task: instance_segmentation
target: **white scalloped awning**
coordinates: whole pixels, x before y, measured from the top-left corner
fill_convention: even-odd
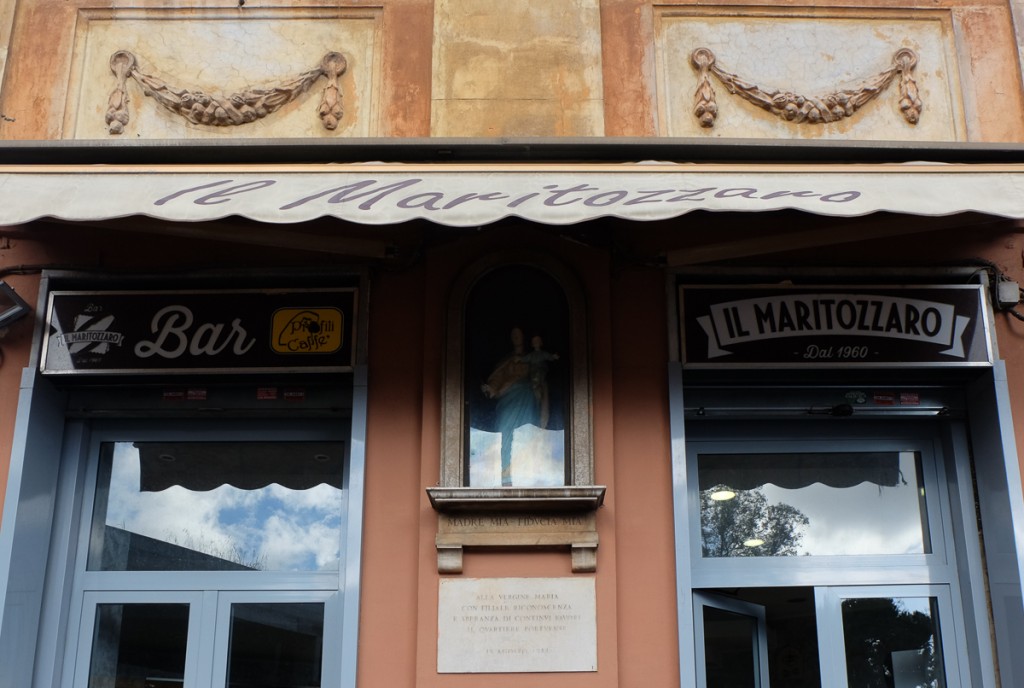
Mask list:
[[[935,217],[971,211],[1009,218],[1024,218],[1024,165],[971,164],[741,165],[638,163],[597,165],[569,164],[434,165],[376,164],[301,165],[115,166],[0,166],[0,225],[15,225],[46,217],[75,221],[92,221],[129,216],[149,216],[173,221],[198,222],[238,216],[269,223],[293,223],[329,216],[361,224],[384,225],[422,218],[448,226],[480,226],[511,216],[548,224],[570,224],[606,216],[638,221],[663,220],[695,210],[744,212],[794,209],[827,216],[859,216],[882,211]]]

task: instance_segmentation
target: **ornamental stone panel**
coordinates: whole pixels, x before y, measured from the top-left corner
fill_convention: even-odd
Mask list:
[[[379,52],[380,10],[313,8],[253,9],[239,22],[237,13],[229,10],[83,10],[78,24],[63,137],[77,139],[290,138],[365,137],[379,135],[375,61]]]
[[[952,27],[947,13],[919,11],[911,14],[833,10],[811,16],[761,10],[740,17],[723,9],[663,9],[656,15],[660,134],[677,137],[897,140],[906,141],[959,141],[967,139]]]

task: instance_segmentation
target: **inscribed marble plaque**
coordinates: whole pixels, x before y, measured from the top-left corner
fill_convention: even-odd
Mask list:
[[[597,671],[596,632],[596,603],[594,578],[491,578],[471,579],[454,578],[440,580],[438,618],[438,673],[588,672]]]

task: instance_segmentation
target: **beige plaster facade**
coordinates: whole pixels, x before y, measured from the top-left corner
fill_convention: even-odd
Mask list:
[[[0,9],[0,92],[2,92],[3,82],[9,50],[10,41],[16,3],[5,3]]]
[[[324,129],[316,115],[324,79],[278,111],[252,123],[227,128],[189,122],[161,108],[134,83],[128,83],[128,139],[321,138],[382,136],[507,137],[665,136],[669,137],[929,141],[1012,141],[1024,138],[1020,68],[1011,5],[995,0],[893,3],[870,0],[859,7],[722,3],[717,5],[621,0],[501,3],[496,0],[397,0],[338,3],[315,0],[285,5],[255,0],[242,4],[220,0],[199,7],[171,0],[139,5],[83,0],[25,0],[4,6],[0,21],[12,23],[0,40],[19,47],[6,59],[0,137],[11,139],[112,139],[103,118],[117,80],[108,63],[112,52],[124,49],[136,54],[139,70],[178,88],[225,96],[247,88],[269,88],[316,66],[326,51],[340,51],[349,63],[340,81],[345,117],[335,130]],[[919,122],[910,124],[899,115],[900,87],[896,82],[848,119],[826,125],[793,125],[729,94],[726,86],[715,81],[719,116],[714,128],[701,127],[692,113],[697,74],[688,57],[697,46],[713,49],[720,67],[767,91],[792,91],[807,98],[857,86],[888,68],[901,46],[914,50],[918,59],[912,75],[923,106]]]
[[[439,0],[435,5],[435,21],[432,96],[432,136],[599,136],[603,134],[603,115],[600,14],[599,0],[567,0],[560,2],[533,0],[511,3],[500,0]]]
[[[140,72],[159,78],[174,88],[225,96],[250,88],[271,88],[317,66],[326,52],[339,51],[349,63],[339,82],[345,115],[336,130],[325,130],[316,114],[326,82],[322,79],[282,109],[252,123],[229,127],[193,124],[159,107],[137,84],[128,84],[129,129],[124,136],[138,139],[199,138],[311,138],[425,135],[429,100],[416,95],[427,93],[430,72],[428,39],[432,20],[431,3],[420,0],[391,0],[385,4],[359,1],[341,4],[319,0],[297,3],[216,0],[199,6],[174,0],[146,4],[75,0],[71,3],[40,1],[14,3],[15,41],[21,42],[17,60],[8,60],[6,74],[12,82],[0,95],[0,102],[6,113],[0,139],[113,139],[104,122],[110,96],[118,81],[108,65],[113,51],[128,50],[137,57]]]

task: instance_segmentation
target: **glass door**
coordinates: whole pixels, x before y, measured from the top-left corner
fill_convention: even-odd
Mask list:
[[[872,586],[803,588],[799,587],[722,589],[716,592],[698,591],[693,594],[698,688],[746,688],[773,685],[789,688],[951,688],[970,685],[969,677],[960,675],[961,663],[955,648],[954,618],[949,585]]]
[[[226,591],[218,594],[216,634],[213,657],[213,677],[223,677],[226,688],[261,688],[265,686],[311,687],[325,685],[321,677],[336,675],[340,667],[338,654],[329,650],[341,645],[337,624],[324,623],[326,619],[338,618],[341,597],[336,594],[318,596],[290,591],[270,595],[262,593]]]
[[[949,446],[938,423],[777,422],[772,425],[710,421],[692,424],[688,433],[686,477],[689,580],[692,593],[694,680],[697,688],[758,688],[771,684],[788,688],[958,688],[972,684],[967,658],[967,635],[953,517],[956,506],[948,473],[963,474],[962,468],[946,458]],[[974,511],[963,507],[967,519]]]
[[[92,433],[79,528],[79,541],[69,615],[69,639],[64,674],[64,688],[338,688],[342,671],[339,655],[324,648],[340,647],[347,492],[345,427],[292,420],[282,424],[264,419],[257,425],[229,421],[96,424]]]
[[[175,688],[196,683],[197,655],[202,642],[190,642],[188,638],[198,638],[200,631],[199,605],[201,593],[157,593],[147,592],[89,593],[85,595],[82,627],[91,631],[78,646],[77,666],[83,668],[75,685],[97,688],[129,686],[145,686],[149,688]]]
[[[710,593],[694,592],[694,613],[695,635],[698,649],[697,660],[698,686],[702,688],[769,688],[767,638],[764,607]]]
[[[337,616],[338,595],[295,593],[260,594],[229,592],[158,593],[149,591],[85,593],[83,603],[82,626],[85,631],[77,648],[75,688],[178,688],[196,686],[224,686],[228,688],[306,688],[323,686],[324,676],[337,674],[337,656],[324,652],[325,647],[337,647],[337,627],[325,624],[325,619]]]
[[[953,617],[948,586],[861,586],[818,589],[820,635],[831,641],[821,646],[822,665],[838,668],[822,678],[826,688],[948,688],[961,685],[958,659],[951,633],[944,626],[951,626]]]

